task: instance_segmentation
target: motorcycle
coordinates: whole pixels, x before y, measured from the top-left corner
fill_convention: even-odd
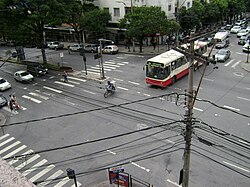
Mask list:
[[[115,90],[115,85],[116,84],[112,83],[113,84],[111,89],[108,89],[106,85],[106,87],[104,95],[104,96],[106,99],[109,95],[113,95],[114,94],[116,89]]]

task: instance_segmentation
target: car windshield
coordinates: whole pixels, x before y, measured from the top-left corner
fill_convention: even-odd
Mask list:
[[[30,74],[27,72],[23,72],[19,74],[22,76],[26,76]]]
[[[240,29],[240,26],[234,26],[233,29]]]
[[[241,30],[237,33],[245,33],[247,31],[245,30]]]
[[[216,53],[220,55],[224,55],[228,52],[225,50],[220,50]]]
[[[0,79],[0,84],[7,82],[4,80],[4,79]]]

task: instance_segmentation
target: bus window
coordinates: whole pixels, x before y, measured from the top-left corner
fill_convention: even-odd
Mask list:
[[[171,62],[171,67],[172,71],[176,69],[176,62],[174,61],[175,62]]]
[[[163,64],[151,62],[148,62],[146,68],[146,76],[150,78],[159,79],[161,80],[166,78],[170,73],[169,67],[167,67],[163,68],[162,65]]]

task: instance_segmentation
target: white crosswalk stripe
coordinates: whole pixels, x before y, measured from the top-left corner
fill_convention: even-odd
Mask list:
[[[231,60],[227,63],[223,66],[228,66],[235,60],[233,59]]]
[[[241,61],[238,61],[233,65],[230,67],[234,68],[241,63]]]
[[[91,69],[98,69],[100,72],[100,67],[91,67]],[[105,71],[111,71],[111,69],[104,68]]]
[[[21,145],[21,141],[12,142],[16,139],[14,137],[10,137],[10,134],[6,134],[2,136],[0,136],[0,154],[3,159],[7,159],[8,163],[11,165],[29,180],[32,182],[39,181],[39,183],[37,186],[43,187],[53,182],[53,186],[59,187],[68,186],[75,186],[73,185],[72,184],[72,180],[67,177],[65,177],[62,179],[56,179],[65,172],[61,171],[63,170],[55,170],[56,166],[52,164],[44,165],[44,164],[48,162],[46,159],[42,159],[40,155],[39,154],[31,155],[27,155],[29,154],[34,152],[34,151],[30,149],[27,152],[23,151],[23,150],[28,147],[25,145]],[[81,183],[77,181],[77,185],[81,187]],[[16,167],[14,164],[16,163],[19,162]],[[18,157],[14,158],[17,153]],[[47,179],[43,176],[45,176],[48,175]],[[12,158],[12,160],[8,159]]]
[[[70,84],[58,81],[54,81],[55,84],[59,84],[65,86],[71,87],[75,87],[75,85]]]
[[[40,103],[43,102],[39,100],[28,96],[26,95],[21,96],[26,99],[30,100],[36,103]]]

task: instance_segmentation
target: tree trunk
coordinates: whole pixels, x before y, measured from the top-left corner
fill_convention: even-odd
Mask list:
[[[140,53],[142,53],[143,40],[143,38],[141,38],[140,41]]]

